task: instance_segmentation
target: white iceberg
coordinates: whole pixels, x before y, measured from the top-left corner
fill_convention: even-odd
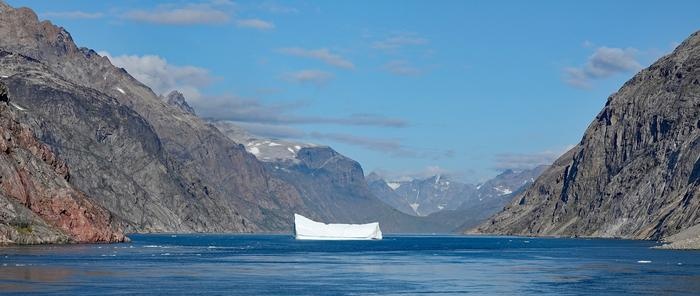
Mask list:
[[[382,233],[378,222],[363,224],[327,224],[311,220],[301,215],[294,214],[295,226],[295,238],[299,240],[382,240]]]

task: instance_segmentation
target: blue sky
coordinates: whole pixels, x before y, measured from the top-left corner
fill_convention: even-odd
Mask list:
[[[264,1],[14,1],[10,5],[32,7],[40,16],[68,29],[78,44],[99,51],[159,92],[181,89],[201,116],[232,120],[259,134],[325,144],[360,162],[367,172],[377,170],[388,176],[419,176],[437,172],[450,173],[471,182],[483,180],[506,168],[522,168],[548,162],[579,141],[586,127],[600,110],[608,96],[635,73],[675,47],[691,33],[700,29],[700,1],[674,1],[674,5],[648,1],[479,1]]]

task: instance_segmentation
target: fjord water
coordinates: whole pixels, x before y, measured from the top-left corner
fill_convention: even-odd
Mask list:
[[[152,234],[131,236],[133,242],[108,245],[61,245],[10,247],[0,248],[0,294],[20,293],[81,295],[118,294],[313,295],[407,295],[436,293],[442,295],[483,294],[550,294],[565,295],[588,294],[693,294],[700,290],[700,252],[650,249],[657,243],[647,241],[455,236],[389,236],[380,241],[297,241],[286,235],[189,235]]]

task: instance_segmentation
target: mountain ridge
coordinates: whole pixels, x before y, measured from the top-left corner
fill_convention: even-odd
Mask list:
[[[698,215],[700,204],[700,168],[700,38],[700,32],[694,32],[672,52],[636,74],[608,99],[603,109],[588,127],[580,143],[562,156],[540,177],[530,189],[515,197],[506,209],[473,230],[482,233],[529,235],[613,237],[640,239],[661,239],[670,237],[694,226],[700,222]]]

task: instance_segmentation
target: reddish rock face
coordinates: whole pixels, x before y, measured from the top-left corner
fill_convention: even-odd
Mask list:
[[[4,103],[0,103],[0,192],[9,198],[13,198],[39,216],[48,224],[59,229],[70,236],[76,242],[87,243],[110,242],[119,242],[125,239],[123,231],[113,227],[111,214],[88,199],[85,194],[78,190],[68,183],[69,171],[66,163],[57,157],[48,146],[38,141],[27,127],[17,122],[11,105]]]

